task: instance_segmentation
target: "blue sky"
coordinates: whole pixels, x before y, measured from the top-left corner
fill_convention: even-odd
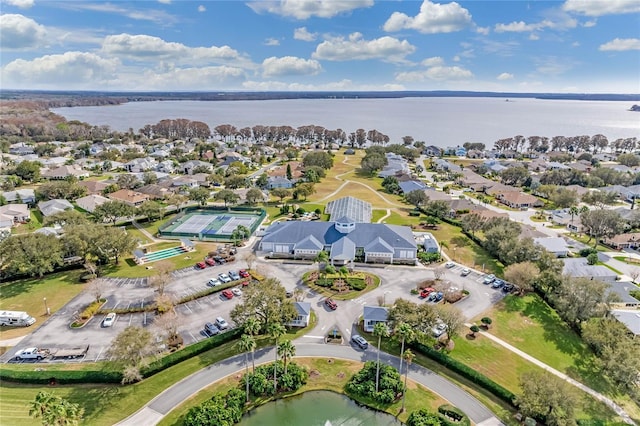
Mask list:
[[[462,1],[456,2],[348,0],[210,1],[153,0],[139,1],[108,1],[0,0],[0,87],[8,89],[177,91],[362,90],[448,90],[603,93],[640,93],[640,0],[490,1]]]

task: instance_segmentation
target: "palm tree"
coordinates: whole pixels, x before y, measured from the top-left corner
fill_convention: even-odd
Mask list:
[[[57,398],[52,394],[44,391],[40,391],[36,396],[34,401],[32,402],[31,407],[29,411],[29,415],[35,418],[42,417],[45,422],[45,417],[52,407],[57,401]]]
[[[267,328],[268,332],[273,339],[274,337],[276,350],[275,352],[274,375],[274,394],[277,389],[277,372],[278,350],[277,352],[278,344],[278,339],[284,335],[286,331],[285,327],[279,323],[270,323]]]
[[[280,356],[284,362],[284,374],[287,375],[287,361],[291,359],[296,354],[296,349],[293,343],[289,340],[282,341],[277,347],[277,351]]]
[[[381,337],[388,337],[389,333],[386,323],[382,322],[377,322],[374,327],[373,334],[378,337],[378,342],[377,349],[378,347],[377,355],[376,378],[376,394],[379,389],[379,378],[380,360],[379,362],[380,355]]]
[[[318,263],[318,267],[319,273],[323,273],[321,272],[326,268],[326,264],[329,260],[329,255],[325,250],[321,250],[316,256],[313,261]]]
[[[569,211],[568,211],[571,217],[571,227],[573,228],[574,215],[575,216],[577,216],[580,212],[580,211],[577,206],[574,205],[569,208]]]
[[[395,332],[401,339],[401,345],[400,364],[399,371],[402,372],[402,366],[404,350],[406,340],[412,340],[414,335],[413,329],[408,323],[400,322],[396,327]]]
[[[238,341],[237,346],[239,350],[245,353],[245,366],[246,374],[245,372],[246,392],[246,402],[249,403],[249,371],[248,356],[249,352],[253,353],[256,347],[256,343],[254,337],[249,334],[242,334],[241,339]]]
[[[409,368],[415,356],[411,350],[407,349],[401,357],[402,361],[403,357],[406,362],[405,372],[405,376],[403,392],[403,396],[401,412],[403,412],[405,408],[405,399],[407,391],[407,379]]]
[[[252,336],[256,336],[260,333],[261,325],[259,321],[253,317],[247,319],[244,325],[244,332]],[[251,349],[252,359],[252,373],[255,373],[255,346]],[[255,343],[255,338],[254,341]]]

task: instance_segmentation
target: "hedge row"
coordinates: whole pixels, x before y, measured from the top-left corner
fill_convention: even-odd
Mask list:
[[[148,366],[142,370],[143,377],[147,378],[161,371],[188,359],[214,348],[222,344],[238,338],[243,333],[243,328],[239,327],[226,332],[219,334],[183,348],[153,362]]]
[[[60,384],[105,383],[121,383],[122,377],[121,372],[112,370],[85,370],[61,371],[13,370],[2,368],[0,372],[0,381],[17,382],[24,384],[49,384],[53,382]],[[242,328],[236,328],[201,341],[158,359],[142,370],[143,377],[147,378],[183,361],[239,337],[243,330]]]
[[[428,346],[413,341],[410,345],[415,351],[423,354],[475,383],[511,405],[514,405],[515,395],[510,391],[468,366],[442,352],[436,350]]]
[[[466,414],[457,407],[447,404],[438,407],[438,416],[442,426],[470,426],[470,420]]]
[[[66,371],[11,370],[3,368],[0,371],[0,381],[15,382],[23,384],[28,384],[47,385],[52,383],[63,384],[104,383],[120,383],[122,379],[122,375],[120,371],[106,370],[80,370]]]

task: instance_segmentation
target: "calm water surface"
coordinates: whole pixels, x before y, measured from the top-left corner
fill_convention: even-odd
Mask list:
[[[326,391],[305,392],[299,396],[275,401],[262,406],[245,415],[240,423],[241,426],[398,426],[402,424],[390,415],[373,411],[359,406],[352,400],[342,395]]]
[[[114,106],[60,108],[52,110],[70,120],[78,120],[97,125],[108,125],[119,132],[133,128],[136,132],[146,124],[154,124],[165,118],[184,118],[205,122],[212,128],[222,124],[230,124],[239,128],[257,125],[288,125],[295,127],[312,124],[331,129],[342,129],[349,134],[359,128],[367,130],[375,129],[389,136],[392,143],[400,143],[403,136],[410,136],[441,147],[471,142],[482,142],[490,146],[498,139],[519,135],[530,136],[566,136],[604,134],[610,141],[623,137],[640,137],[640,112],[628,112],[631,102],[521,99],[485,98],[401,98],[397,99],[315,99],[236,101],[173,101],[135,102]]]

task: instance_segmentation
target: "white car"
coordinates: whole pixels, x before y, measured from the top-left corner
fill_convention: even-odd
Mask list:
[[[226,283],[230,282],[233,280],[228,275],[224,273],[220,273],[218,276],[218,278],[221,282]]]
[[[236,287],[237,288],[233,288],[232,291],[233,295],[237,297],[241,297],[242,295],[242,291],[241,289]]]
[[[465,268],[461,271],[461,275],[464,276],[466,276],[470,274],[471,272],[469,268]]]
[[[229,325],[225,319],[221,317],[217,317],[215,321],[215,324],[220,330],[224,330],[228,328],[229,326]]]
[[[213,287],[217,286],[221,284],[221,281],[216,278],[211,278],[207,283],[207,285]]]
[[[447,268],[452,268],[456,266],[454,262],[450,261],[446,262],[444,266]]]
[[[102,323],[103,327],[111,327],[114,323],[116,319],[116,313],[112,313],[114,312],[107,314]]]

